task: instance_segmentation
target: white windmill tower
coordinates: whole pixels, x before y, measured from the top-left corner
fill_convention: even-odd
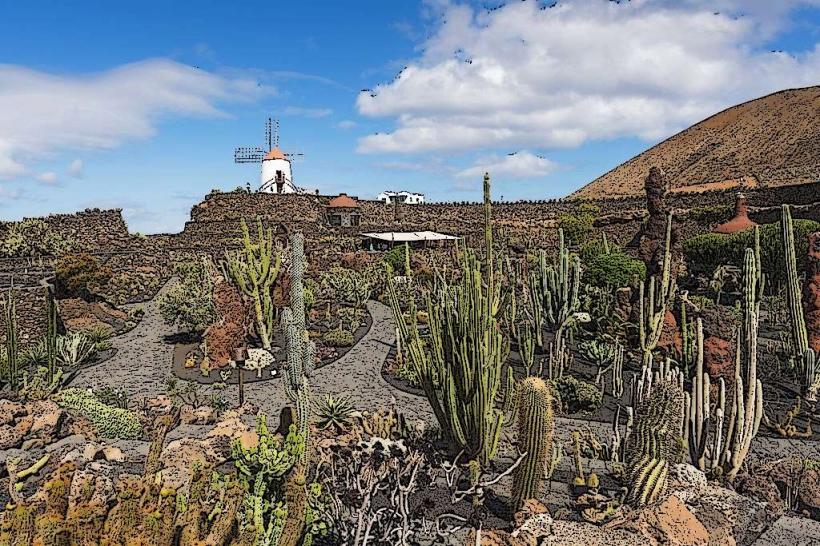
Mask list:
[[[294,158],[304,154],[298,153],[284,153],[279,146],[279,120],[267,119],[266,126],[267,151],[258,147],[240,147],[235,149],[235,163],[261,163],[261,172],[259,192],[283,194],[290,193],[297,193],[301,190],[293,184],[291,163]],[[273,122],[275,126],[272,131]]]

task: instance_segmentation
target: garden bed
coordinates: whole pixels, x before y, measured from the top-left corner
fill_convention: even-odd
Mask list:
[[[189,353],[199,351],[199,342],[189,339],[177,338],[168,340],[174,344],[172,363],[172,372],[177,378],[202,384],[212,384],[216,383],[235,384],[239,383],[239,369],[227,367],[210,369],[206,376],[198,366],[186,367],[185,363]],[[284,339],[280,332],[276,332],[273,342],[273,364],[259,373],[255,370],[242,370],[242,378],[244,383],[250,383],[275,379],[280,376],[280,365],[286,361],[287,355],[284,346]],[[331,356],[323,359],[316,363],[316,370],[331,364],[346,354],[368,333],[373,323],[372,316],[365,310],[361,324],[353,334],[353,344],[349,347],[332,348]],[[321,339],[317,345],[317,354],[321,355],[325,346],[321,345]]]

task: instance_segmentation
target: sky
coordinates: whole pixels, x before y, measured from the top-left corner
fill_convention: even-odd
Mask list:
[[[190,2],[55,2],[0,0],[0,219],[7,220],[94,208],[121,208],[131,231],[146,233],[181,231],[192,207],[211,190],[259,185],[259,165],[233,163],[236,146],[264,146],[264,122],[269,115],[280,119],[282,149],[303,154],[293,165],[294,182],[301,187],[372,198],[385,189],[425,192],[428,201],[480,199],[482,174],[490,171],[495,197],[508,200],[562,197],[665,138],[729,106],[787,88],[820,85],[820,0],[593,0],[481,2],[466,0],[406,0]]]

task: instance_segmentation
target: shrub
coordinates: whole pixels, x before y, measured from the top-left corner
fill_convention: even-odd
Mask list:
[[[70,251],[76,246],[73,240],[53,231],[47,223],[40,219],[27,219],[12,223],[0,243],[0,256],[13,257],[28,257],[46,255],[58,256]]]
[[[95,288],[107,283],[111,277],[111,271],[107,268],[101,266],[98,259],[87,253],[66,254],[59,258],[55,266],[57,292],[64,297],[72,297],[87,298]]]
[[[137,415],[128,410],[110,406],[101,402],[90,392],[76,388],[70,388],[62,391],[56,396],[57,403],[63,407],[79,412],[92,423],[101,437],[121,439],[138,439],[142,433],[142,428]]]
[[[586,266],[584,273],[584,279],[586,283],[596,286],[607,286],[622,287],[635,285],[635,280],[643,281],[646,276],[646,265],[642,262],[617,250],[607,254],[601,253],[594,257]]]
[[[592,230],[596,216],[600,213],[600,208],[594,204],[588,203],[581,203],[577,208],[577,212],[559,215],[559,225],[570,244],[578,245],[587,238]]]
[[[177,325],[192,332],[201,332],[218,319],[213,299],[211,278],[209,269],[204,261],[176,263],[174,267],[174,274],[179,277],[180,281],[158,299],[159,309],[164,321],[170,325]]]
[[[407,246],[402,244],[394,247],[384,255],[384,260],[392,269],[397,274],[404,274],[405,272]]]
[[[66,335],[57,337],[56,342],[56,356],[58,361],[70,367],[75,367],[93,358],[97,353],[97,343],[82,332],[75,332]]]
[[[683,242],[683,250],[690,272],[698,274],[711,275],[719,266],[727,264],[742,267],[745,248],[754,247],[754,230],[750,229],[730,235],[713,233],[700,234]],[[784,258],[780,224],[778,222],[761,226],[760,231],[762,269],[766,272],[767,286],[770,290],[777,291],[785,282]],[[794,220],[795,250],[799,269],[805,271],[808,257],[808,235],[820,230],[820,223],[809,220]]]
[[[561,405],[565,413],[594,412],[602,405],[602,394],[596,385],[575,378],[569,375],[564,375],[553,383],[555,393]]]
[[[323,335],[323,340],[328,346],[335,347],[348,347],[352,346],[354,341],[353,334],[348,331],[340,329],[335,329],[327,332]]]

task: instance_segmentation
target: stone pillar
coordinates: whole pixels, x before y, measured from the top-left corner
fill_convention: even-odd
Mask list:
[[[807,274],[803,297],[803,303],[809,346],[816,352],[820,351],[820,231],[809,235],[809,244]]]

